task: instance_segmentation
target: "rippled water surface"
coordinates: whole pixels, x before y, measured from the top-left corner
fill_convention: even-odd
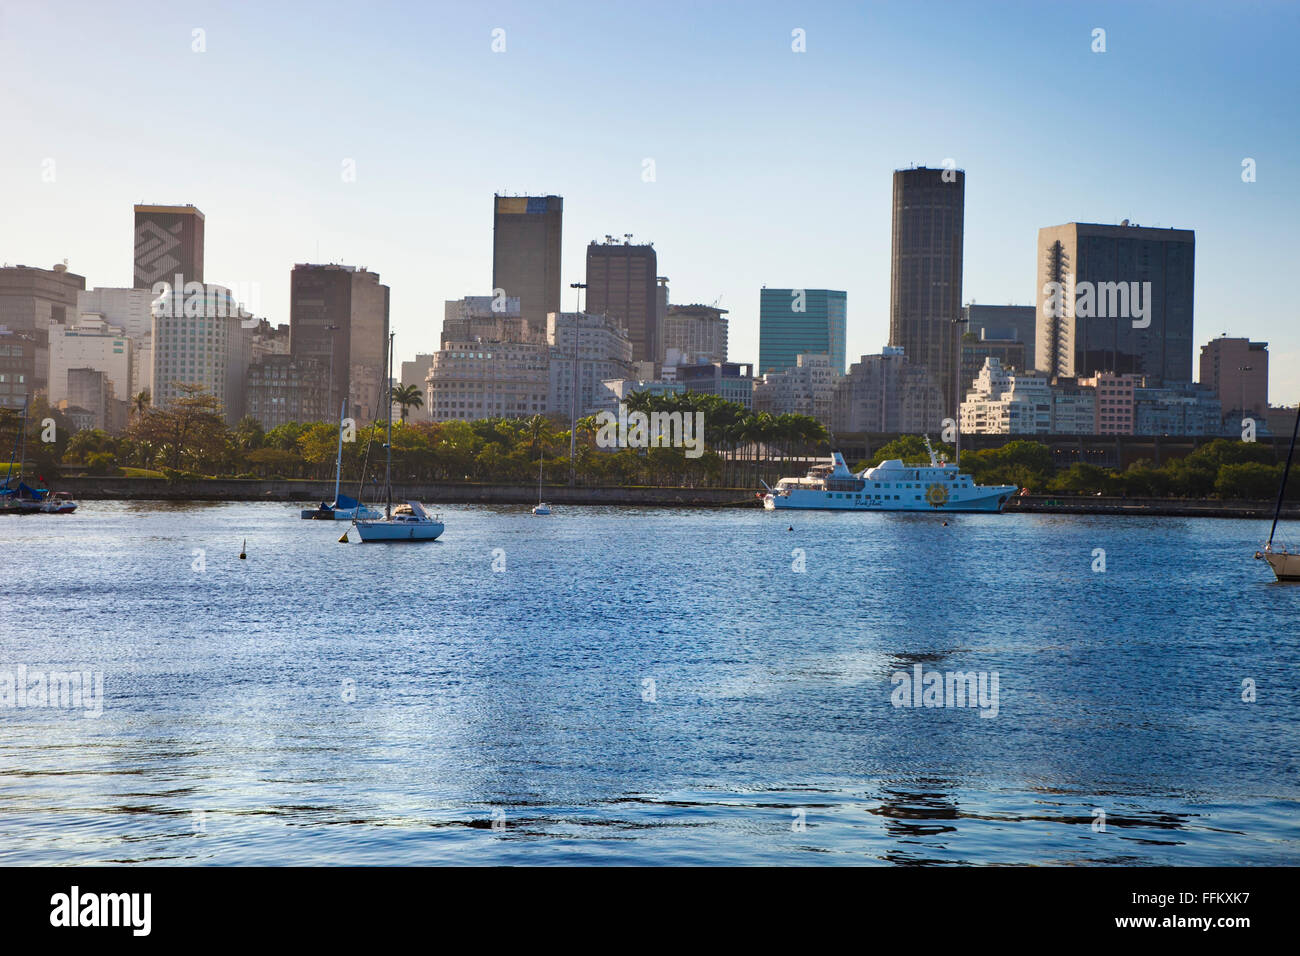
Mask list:
[[[931,517],[562,507],[546,519],[519,508],[447,508],[445,538],[427,545],[339,545],[343,525],[301,521],[289,505],[85,502],[76,516],[0,517],[7,585],[0,600],[0,674],[64,669],[104,673],[102,715],[66,708],[0,705],[0,863],[600,863],[1199,864],[1300,863],[1297,659],[1300,586],[1278,585],[1252,554],[1268,529],[1259,522],[1011,515]],[[998,673],[997,709],[893,706],[891,674],[922,671]],[[1091,570],[1101,547],[1107,570]]]

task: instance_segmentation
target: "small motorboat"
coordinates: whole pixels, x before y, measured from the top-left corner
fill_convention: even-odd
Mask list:
[[[58,492],[51,495],[41,503],[40,512],[50,514],[68,514],[76,511],[78,505],[69,492]]]

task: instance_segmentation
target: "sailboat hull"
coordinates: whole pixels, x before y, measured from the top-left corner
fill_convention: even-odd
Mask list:
[[[1286,552],[1273,552],[1266,551],[1257,553],[1257,557],[1267,561],[1275,576],[1279,582],[1300,582],[1300,554],[1293,554]]]
[[[358,521],[355,525],[362,542],[396,542],[436,540],[444,531],[444,526],[441,522],[433,521],[416,522],[386,521],[382,520],[376,521]]]

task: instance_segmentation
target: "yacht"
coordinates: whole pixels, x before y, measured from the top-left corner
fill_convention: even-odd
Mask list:
[[[386,505],[383,517],[372,519],[353,518],[353,524],[363,542],[428,541],[436,540],[444,531],[444,525],[438,516],[429,514],[419,502],[411,501],[394,508],[392,502],[392,400],[388,404],[387,436],[385,446],[387,455],[385,477],[385,489]],[[389,381],[392,382],[392,356],[394,333],[390,333],[389,352]],[[346,531],[340,542],[347,541]]]
[[[1014,485],[977,485],[970,476],[961,474],[957,465],[942,460],[936,455],[927,437],[925,444],[930,456],[930,466],[908,465],[896,458],[854,474],[848,467],[841,453],[834,451],[830,464],[815,465],[803,478],[782,478],[774,488],[763,483],[767,491],[758,493],[765,509],[951,512],[1000,512],[1006,503],[1019,489]]]

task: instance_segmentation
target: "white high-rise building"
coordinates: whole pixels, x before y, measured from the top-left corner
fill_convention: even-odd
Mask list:
[[[251,359],[252,335],[258,321],[238,303],[227,288],[208,284],[203,293],[186,294],[174,292],[153,301],[153,370],[152,403],[157,406],[166,406],[182,395],[179,385],[197,385],[222,401],[226,423],[233,426],[245,413],[245,379]]]
[[[1014,372],[1004,369],[997,358],[988,357],[961,407],[961,431],[967,434],[1050,434],[1052,430],[1053,393],[1047,378],[1039,373]]]
[[[592,413],[599,408],[607,391],[602,383],[607,380],[631,378],[632,344],[627,332],[607,316],[584,313],[549,313],[547,317],[547,341],[550,347],[550,366],[549,409],[551,413],[562,416],[573,414],[580,418]],[[574,404],[575,384],[577,398],[576,409]]]
[[[153,379],[152,360],[152,332],[153,324],[152,303],[155,297],[150,289],[97,287],[78,292],[78,316],[91,316],[103,321],[107,326],[119,328],[132,342],[132,394],[117,394],[119,399],[130,400],[135,393],[150,387]]]
[[[549,366],[548,347],[540,344],[516,342],[446,341],[442,349],[433,354],[425,382],[425,416],[434,421],[460,420],[469,421],[485,418],[518,418],[547,413]]]
[[[96,314],[85,313],[75,325],[52,324],[49,329],[49,351],[48,401],[55,406],[69,398],[68,372],[72,369],[92,369],[103,373],[114,398],[128,402],[134,391],[132,341],[121,328],[111,326]]]

